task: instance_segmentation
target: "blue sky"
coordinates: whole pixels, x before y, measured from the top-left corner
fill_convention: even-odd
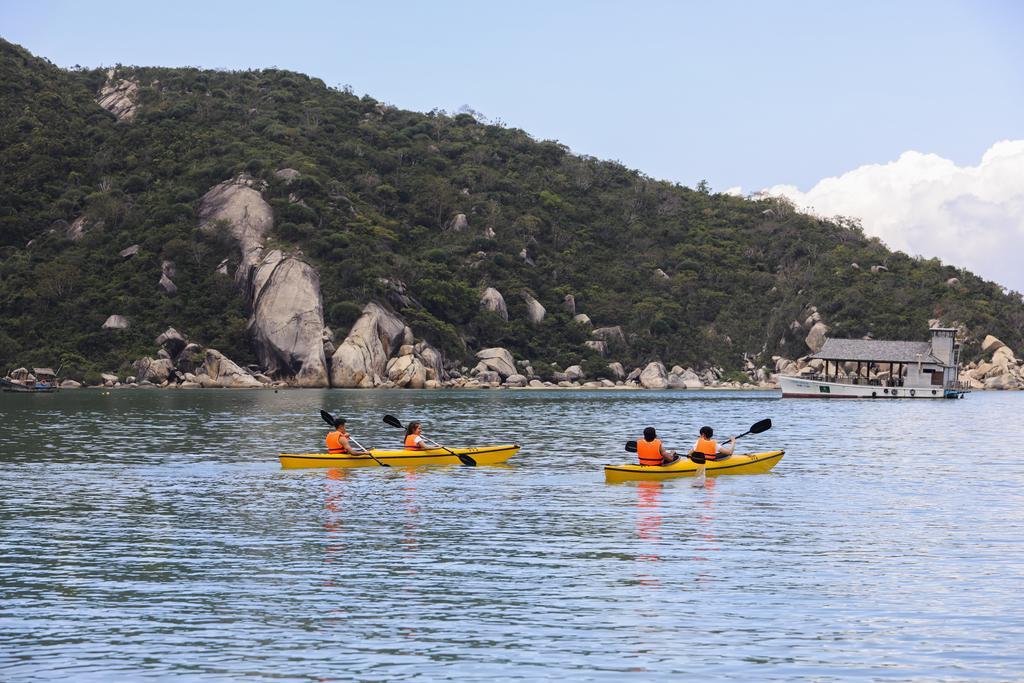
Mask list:
[[[868,165],[893,163],[907,150],[936,155],[962,168],[977,166],[988,149],[1001,140],[1024,140],[1024,2],[735,2],[513,2],[267,3],[15,2],[0,0],[0,35],[61,66],[128,64],[242,69],[275,66],[303,72],[408,109],[456,111],[464,105],[542,138],[559,140],[578,153],[618,160],[653,177],[693,185],[706,178],[715,190],[741,187],[744,193],[781,185],[808,193],[819,181]],[[909,252],[951,258],[926,242],[900,245]],[[1024,240],[1024,217],[1011,215],[1009,238]]]

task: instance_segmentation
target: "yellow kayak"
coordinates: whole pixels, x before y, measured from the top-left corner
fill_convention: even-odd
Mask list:
[[[619,482],[635,480],[655,480],[678,476],[694,476],[699,466],[684,456],[670,465],[658,466],[645,466],[634,463],[627,463],[619,465],[605,465],[606,482]],[[780,450],[760,453],[736,454],[717,460],[708,460],[706,464],[706,476],[714,476],[728,474],[758,474],[768,472],[780,461],[785,452]]]
[[[458,447],[446,449],[435,448],[419,450],[391,450],[371,449],[371,453],[381,462],[397,467],[411,467],[423,465],[461,465],[458,455],[470,456],[478,465],[491,465],[504,463],[517,453],[520,448],[519,444],[505,444],[503,445],[472,447]],[[281,453],[280,458],[282,468],[361,467],[378,467],[378,463],[368,455],[337,454],[321,453],[289,454]]]

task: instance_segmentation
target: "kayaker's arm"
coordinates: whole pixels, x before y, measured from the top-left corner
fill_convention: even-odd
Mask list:
[[[735,447],[736,437],[730,437],[729,444],[728,446],[719,448],[719,453],[723,455],[729,456],[733,455],[734,449]]]

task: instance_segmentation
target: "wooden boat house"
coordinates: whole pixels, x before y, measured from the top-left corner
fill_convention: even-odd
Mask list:
[[[17,379],[0,378],[0,386],[5,392],[28,393],[53,393],[59,390],[55,372],[50,368],[33,368],[32,375]]]
[[[812,355],[812,359],[823,361],[819,370],[807,375],[779,378],[784,398],[959,398],[968,391],[958,380],[958,371],[960,347],[955,338],[955,328],[931,328],[931,340],[926,342],[888,341],[853,339],[827,339],[820,351]]]

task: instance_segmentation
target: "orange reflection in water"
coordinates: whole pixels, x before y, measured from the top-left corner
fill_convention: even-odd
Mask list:
[[[640,540],[656,544],[661,540],[660,531],[663,519],[660,510],[660,497],[663,484],[659,481],[638,481],[637,486],[638,499],[637,504],[638,513],[636,519],[637,535]],[[660,586],[660,581],[656,575],[643,571],[638,571],[638,579],[641,585],[648,586]],[[636,561],[644,563],[655,563],[660,561],[660,556],[654,552],[636,554]]]
[[[422,473],[412,468],[406,468],[403,473],[404,480],[402,490],[404,512],[403,519],[404,536],[399,541],[409,556],[418,549],[419,543],[418,539],[419,531],[418,523],[419,510],[416,482]]]
[[[344,510],[344,493],[347,486],[341,485],[350,475],[349,471],[344,469],[331,469],[326,472],[324,508],[326,513],[323,525],[327,538],[327,543],[325,547],[325,564],[333,564],[335,555],[341,554],[345,551],[344,534],[344,518],[342,514]],[[324,580],[324,586],[334,586],[334,581],[330,577]]]
[[[714,532],[715,513],[714,513],[716,477],[708,477],[703,488],[703,499],[696,516],[697,526],[697,537],[701,543],[695,547],[696,553],[693,559],[699,562],[706,562],[712,559],[712,554],[719,552],[718,539]],[[717,572],[711,567],[695,574],[693,578],[697,582],[708,581],[715,581]]]

